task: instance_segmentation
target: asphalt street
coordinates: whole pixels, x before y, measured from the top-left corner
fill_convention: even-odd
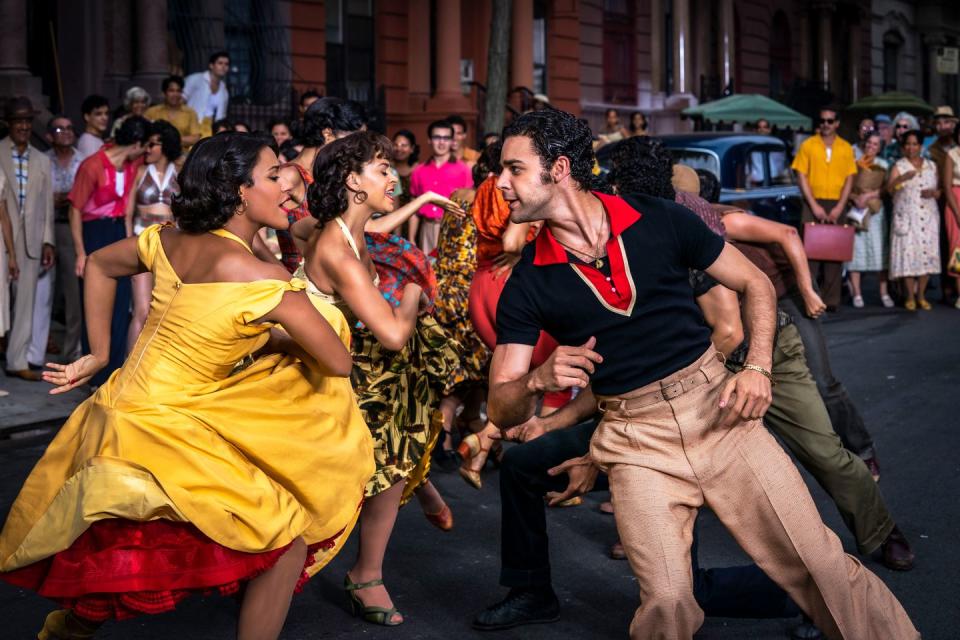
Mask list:
[[[387,559],[385,578],[396,603],[407,619],[400,628],[375,627],[351,617],[340,585],[356,550],[355,535],[340,556],[295,597],[282,638],[290,639],[351,638],[406,640],[465,638],[513,640],[551,638],[624,638],[637,601],[637,586],[626,562],[607,559],[606,550],[615,539],[613,519],[596,509],[606,494],[592,494],[581,507],[549,510],[554,583],[563,605],[561,622],[494,633],[479,633],[468,626],[474,613],[501,598],[505,590],[498,585],[500,513],[496,470],[489,468],[481,492],[470,488],[455,474],[434,474],[434,479],[455,513],[456,527],[446,534],[428,524],[415,502],[402,510]],[[889,571],[871,558],[862,558],[866,566],[877,573],[899,598],[926,640],[950,640],[960,637],[960,423],[960,311],[938,305],[933,312],[845,308],[826,322],[834,367],[862,411],[876,442],[882,472],[881,487],[895,518],[917,553],[916,567],[906,574]],[[98,639],[233,639],[238,604],[231,598],[210,597],[188,600],[176,612],[104,625]],[[53,603],[0,582],[0,638],[33,639]],[[0,513],[5,513],[44,444],[0,445]],[[782,639],[797,620],[750,620],[708,619],[696,638]],[[700,556],[702,566],[741,564],[748,560],[712,514],[704,511]],[[856,553],[854,542],[826,494],[806,477],[823,519],[837,532],[849,552]],[[44,401],[38,392],[38,411]]]

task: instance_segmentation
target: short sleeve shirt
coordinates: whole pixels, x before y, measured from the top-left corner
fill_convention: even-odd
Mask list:
[[[819,200],[839,200],[845,180],[850,176],[858,173],[852,146],[840,137],[836,137],[829,150],[818,133],[803,142],[792,164],[794,170],[805,175],[809,182],[813,197]]]
[[[472,187],[473,183],[470,168],[465,163],[457,161],[446,162],[438,166],[432,159],[416,168],[411,174],[410,191],[412,196],[416,197],[431,191],[448,198],[456,189]],[[439,220],[443,217],[444,211],[441,207],[428,203],[417,212],[419,216],[432,220]]]
[[[581,262],[558,243],[547,227],[528,245],[506,284],[498,305],[497,319],[498,343],[535,345],[542,329],[564,345],[579,346],[593,336],[598,340],[595,349],[603,358],[592,378],[593,391],[600,396],[619,395],[665,377],[694,362],[710,347],[710,331],[694,298],[689,279],[689,269],[708,269],[724,249],[724,240],[708,228],[695,214],[674,202],[646,196],[615,197],[597,193],[608,216],[611,234],[603,264]]]
[[[104,147],[81,163],[75,177],[73,186],[68,196],[69,203],[82,212],[83,222],[107,218],[116,218],[124,216],[127,201],[134,189],[134,179],[139,168],[142,164],[142,158],[125,164],[119,172],[111,163],[105,151],[108,147]]]

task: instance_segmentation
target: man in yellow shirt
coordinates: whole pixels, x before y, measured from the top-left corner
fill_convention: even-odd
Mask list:
[[[792,165],[797,177],[804,201],[802,219],[804,223],[811,222],[837,224],[845,211],[857,169],[853,148],[848,142],[837,136],[839,121],[837,109],[825,106],[819,111],[818,133],[803,142]],[[830,310],[838,308],[841,301],[842,262],[811,261],[809,263],[812,278],[816,282],[819,276],[822,299]]]
[[[161,85],[164,97],[164,102],[150,107],[144,114],[146,118],[152,121],[165,120],[174,126],[180,132],[184,155],[201,138],[201,132],[200,123],[196,112],[190,107],[184,103],[183,94],[184,79],[180,76],[173,75],[164,79]]]

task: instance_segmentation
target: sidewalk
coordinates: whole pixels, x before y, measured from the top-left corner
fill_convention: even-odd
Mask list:
[[[42,382],[25,381],[17,378],[7,377],[0,372],[0,388],[10,394],[0,398],[0,444],[11,440],[46,436],[62,424],[78,404],[88,397],[87,390],[77,388],[65,394],[49,395],[52,385]]]

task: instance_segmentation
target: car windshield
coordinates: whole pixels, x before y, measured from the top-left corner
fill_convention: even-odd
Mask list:
[[[720,176],[720,167],[718,159],[716,155],[707,151],[692,149],[679,149],[675,148],[669,150],[674,162],[688,166],[693,169],[702,169],[712,172],[719,180]]]
[[[778,186],[790,186],[794,185],[793,175],[788,162],[786,151],[780,147],[772,146],[753,146],[745,153],[742,161],[737,163],[737,188],[762,188]]]

